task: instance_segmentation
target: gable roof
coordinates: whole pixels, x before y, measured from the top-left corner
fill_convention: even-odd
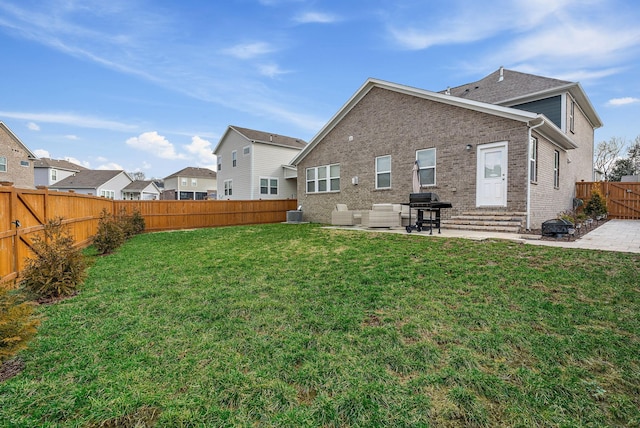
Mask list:
[[[511,106],[558,95],[568,91],[582,109],[594,128],[602,127],[602,122],[579,82],[573,82],[529,74],[506,69],[502,67],[487,76],[477,81],[448,89],[439,93],[447,93],[453,96],[498,105]]]
[[[74,171],[80,171],[89,169],[82,166],[65,160],[60,159],[42,158],[38,158],[34,163],[34,168],[54,168],[63,170]]]
[[[122,189],[123,191],[134,192],[140,192],[146,189],[149,185],[153,185],[158,192],[160,191],[159,189],[153,180],[134,180]]]
[[[187,167],[164,178],[166,179],[164,180],[176,177],[203,178],[210,179],[216,179],[217,173],[207,168],[193,167]]]
[[[67,177],[51,186],[51,188],[72,189],[96,189],[118,175],[125,172],[121,170],[87,170],[78,171],[75,175]]]
[[[389,82],[373,78],[369,78],[360,88],[311,140],[307,146],[291,160],[291,164],[296,165],[348,114],[350,110],[374,88],[379,88],[454,106],[518,121],[532,125],[539,125],[537,131],[548,137],[564,149],[572,149],[577,147],[574,142],[555,125],[543,115],[522,110],[448,95]]]
[[[292,148],[302,150],[307,144],[304,140],[297,138],[280,135],[278,134],[255,130],[232,125],[229,125],[222,137],[218,145],[214,151],[214,155],[216,153],[221,145],[220,143],[224,140],[228,133],[233,130],[242,136],[249,142]]]
[[[19,145],[26,151],[28,158],[32,159],[34,160],[39,158],[19,139],[4,122],[0,121],[0,128],[4,129],[5,132]]]

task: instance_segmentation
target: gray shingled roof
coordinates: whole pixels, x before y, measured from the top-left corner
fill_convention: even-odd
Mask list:
[[[40,158],[34,162],[34,168],[54,168],[72,171],[79,171],[85,170],[89,169],[65,160],[57,159],[44,158]]]
[[[135,180],[122,189],[124,191],[137,192],[135,191],[141,192],[151,184],[154,182],[151,180]]]
[[[95,189],[107,182],[124,171],[120,170],[83,170],[78,172],[74,175],[66,178],[49,187],[51,188],[72,189]]]
[[[306,145],[305,141],[297,138],[279,135],[277,134],[260,131],[234,126],[228,126],[235,130],[250,140],[256,142],[290,147],[298,149],[303,149]]]
[[[500,104],[501,102],[526,96],[532,94],[547,91],[575,83],[567,81],[539,76],[524,73],[506,69],[503,69],[503,79],[500,81],[500,69],[499,69],[480,80],[449,89],[450,95],[482,102],[496,104]],[[446,91],[441,91],[441,93],[446,93]]]
[[[217,173],[209,169],[205,168],[195,167],[187,167],[164,178],[166,179],[164,180],[176,177],[202,178],[212,179],[216,179]]]

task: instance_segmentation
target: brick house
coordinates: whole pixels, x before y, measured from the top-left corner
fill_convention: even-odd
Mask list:
[[[34,188],[34,162],[38,157],[0,120],[0,182],[7,182],[12,183],[15,187],[26,188]]]
[[[457,218],[463,215],[504,213],[521,215],[521,228],[536,229],[545,220],[556,217],[560,211],[572,208],[576,182],[593,180],[593,153],[594,129],[603,125],[580,84],[501,69],[478,81],[440,92],[434,92],[369,78],[291,163],[298,167],[298,198],[307,221],[328,223],[335,203],[346,203],[350,209],[367,210],[375,203],[406,203],[412,188],[412,167],[417,160],[420,170],[421,191],[438,193],[441,200],[452,202],[453,208],[443,213],[444,218]]]

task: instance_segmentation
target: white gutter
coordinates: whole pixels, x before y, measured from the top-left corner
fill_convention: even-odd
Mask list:
[[[527,184],[526,209],[526,230],[530,230],[531,202],[530,203],[531,193],[531,164],[530,160],[531,148],[532,130],[543,125],[545,122],[544,117],[540,116],[541,122],[528,128],[527,158],[527,178],[526,176]],[[538,159],[535,160],[538,162]]]

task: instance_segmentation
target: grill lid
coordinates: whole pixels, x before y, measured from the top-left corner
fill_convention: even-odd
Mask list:
[[[410,193],[410,203],[424,203],[435,202],[439,201],[439,198],[437,194],[432,192],[425,192],[423,193]]]

